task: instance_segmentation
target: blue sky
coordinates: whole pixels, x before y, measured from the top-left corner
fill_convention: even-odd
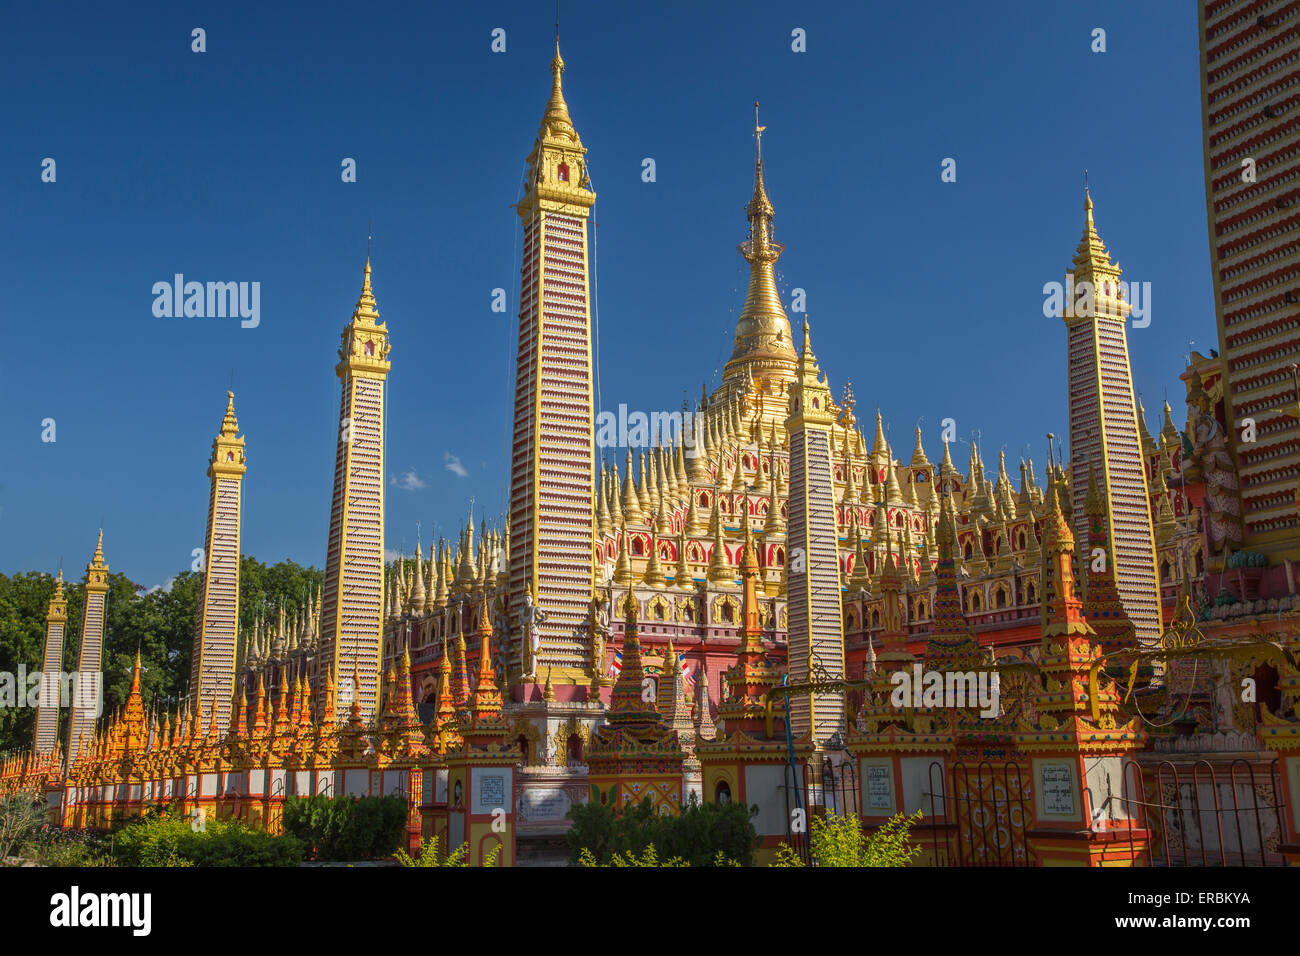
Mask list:
[[[109,565],[149,587],[188,567],[207,518],[206,464],[233,372],[239,420],[247,438],[243,549],[262,560],[324,565],[339,389],[333,370],[340,333],[356,301],[372,218],[375,297],[391,334],[387,544],[413,549],[416,531],[453,535],[472,494],[490,521],[504,509],[519,226],[512,208],[549,88],[553,11],[551,3],[240,5],[133,4],[130,14],[102,4],[9,4],[0,16],[0,267],[7,315],[0,373],[0,571],[84,569],[102,521]],[[1181,371],[1189,338],[1207,355],[1215,340],[1205,216],[1195,7],[1185,3],[799,4],[562,4],[566,99],[586,147],[596,192],[600,394],[604,408],[672,409],[717,383],[745,291],[744,208],[752,188],[753,100],[760,100],[783,291],[805,288],[814,347],[837,395],[851,377],[863,420],[881,407],[900,458],[909,458],[918,420],[937,458],[940,419],[953,416],[961,436],[980,429],[987,467],[1029,451],[1042,465],[1046,432],[1066,433],[1064,325],[1043,315],[1043,283],[1061,279],[1081,234],[1083,169],[1089,169],[1099,231],[1130,280],[1152,283],[1152,324],[1129,332],[1134,374],[1153,425],[1166,391],[1183,423]],[[155,318],[151,286],[179,272],[191,280],[261,282],[261,320]],[[489,310],[494,287],[509,292],[507,315]],[[206,29],[207,53],[191,53],[192,28]],[[940,182],[943,158],[957,159],[957,182]],[[357,160],[357,183],[340,181],[344,157]],[[506,29],[506,53],[490,52],[492,29]],[[1106,29],[1106,53],[1090,52],[1093,28]],[[792,29],[806,30],[807,53],[791,52]],[[43,158],[56,159],[56,183],[41,182]],[[657,182],[641,181],[643,158],[656,160]],[[56,442],[41,442],[44,418],[56,419]]]

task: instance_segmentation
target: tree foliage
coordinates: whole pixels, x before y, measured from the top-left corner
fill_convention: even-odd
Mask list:
[[[750,866],[758,836],[751,820],[757,809],[737,804],[700,804],[693,795],[678,815],[656,815],[647,797],[639,804],[616,810],[596,801],[571,806],[568,816],[573,822],[566,836],[570,852],[570,862],[582,865],[616,866],[678,865],[700,867],[724,865]]]
[[[367,860],[387,857],[393,854],[404,836],[408,809],[407,800],[402,796],[330,797],[318,795],[306,797],[287,797],[283,813],[283,830],[300,838],[311,851],[314,859],[322,861]]]
[[[169,587],[145,591],[121,572],[109,573],[102,666],[104,712],[109,713],[124,705],[129,692],[134,661],[138,648],[143,666],[141,685],[146,705],[173,709],[187,695],[192,647],[201,599],[202,575],[186,569],[170,580]],[[0,576],[0,672],[36,674],[43,664],[45,617],[56,579],[45,573],[27,572]],[[302,608],[323,582],[323,572],[287,561],[268,566],[247,555],[241,557],[240,622],[248,630],[259,615],[273,622],[281,607],[291,612]],[[82,581],[65,580],[64,591],[68,604],[61,669],[70,673],[77,669],[85,595]],[[0,707],[0,753],[31,747],[36,709],[27,706]],[[66,710],[60,710],[61,733],[65,732]]]

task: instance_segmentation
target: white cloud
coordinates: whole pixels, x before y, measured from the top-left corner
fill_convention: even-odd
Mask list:
[[[170,593],[174,584],[175,576],[167,579],[161,584],[157,584],[149,588],[136,592],[140,595],[145,595],[157,592]]]
[[[445,468],[459,477],[464,478],[469,476],[469,472],[463,465],[458,457],[448,452],[444,454]]]
[[[420,478],[412,466],[405,472],[395,476],[390,476],[390,483],[400,489],[409,491],[422,489],[426,487],[426,482]]]

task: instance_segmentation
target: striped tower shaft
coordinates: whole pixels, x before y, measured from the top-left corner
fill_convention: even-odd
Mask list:
[[[1300,116],[1295,105],[1300,92],[1300,7],[1285,0],[1207,0],[1198,4],[1199,16],[1206,202],[1215,295],[1219,352],[1223,361],[1224,422],[1238,477],[1244,535],[1237,547],[1266,552],[1277,558],[1300,558],[1300,516],[1297,512],[1297,481],[1300,477],[1300,410],[1290,367],[1300,350]],[[1236,517],[1228,512],[1221,519],[1230,526]]]
[[[1149,494],[1133,390],[1125,324],[1130,308],[1120,283],[1121,270],[1111,260],[1095,229],[1090,196],[1084,205],[1087,216],[1083,239],[1075,258],[1075,272],[1067,276],[1067,288],[1075,290],[1064,311],[1067,339],[1072,514],[1076,541],[1089,541],[1088,491],[1089,469],[1095,467],[1107,501],[1108,534],[1117,590],[1139,641],[1155,641],[1163,629]]]
[[[67,617],[67,602],[64,597],[62,575],[60,571],[55,594],[50,601],[47,613],[42,665],[42,675],[35,722],[34,749],[37,754],[53,753],[57,743],[59,697],[62,671],[63,646]]]
[[[88,566],[85,587],[83,618],[77,668],[72,688],[68,726],[68,744],[66,751],[69,766],[77,759],[82,743],[89,745],[94,732],[94,725],[102,707],[102,658],[109,570],[103,556],[101,531],[94,557]]]
[[[231,392],[220,432],[215,439],[207,473],[210,479],[209,505],[205,539],[201,603],[191,664],[191,707],[209,714],[215,702],[218,725],[222,730],[229,726],[235,676],[239,613],[240,554],[242,496],[242,478],[246,468],[243,437],[239,437]]]
[[[804,348],[799,360],[799,377],[791,389],[791,414],[786,423],[790,452],[790,478],[788,502],[788,667],[791,683],[798,684],[809,680],[814,663],[832,679],[843,679],[845,673],[840,580],[831,457],[831,397],[811,351],[808,328],[805,323]],[[811,733],[819,744],[845,729],[845,699],[842,694],[793,695],[790,700],[791,727],[796,735]]]
[[[594,480],[592,390],[589,335],[586,224],[583,218],[540,212],[524,225],[524,251],[511,490],[511,578],[512,612],[518,615],[526,588],[536,587],[536,603],[547,616],[542,624],[538,666],[581,670],[585,665],[587,642],[582,634],[591,596]]]
[[[385,379],[390,368],[388,332],[379,319],[370,283],[370,265],[367,260],[362,294],[352,319],[344,331],[337,373],[343,383],[325,580],[322,592],[320,655],[316,682],[326,680],[327,672],[340,683],[339,706],[350,707],[354,695],[359,702],[363,720],[369,721],[377,710],[381,665],[383,610],[384,447]],[[352,687],[354,674],[360,683]]]
[[[516,208],[522,220],[523,246],[511,472],[510,513],[511,542],[509,588],[511,618],[514,622],[512,665],[522,661],[524,595],[532,591],[543,615],[534,673],[540,675],[554,668],[556,679],[576,679],[587,674],[589,643],[586,624],[592,593],[595,500],[594,431],[587,220],[596,197],[585,181],[585,150],[572,126],[559,84],[564,64],[557,51],[552,63],[553,87],[540,134],[529,159],[528,190]]]

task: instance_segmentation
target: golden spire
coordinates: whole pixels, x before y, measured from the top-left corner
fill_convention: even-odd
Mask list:
[[[1138,430],[1144,454],[1153,454],[1156,449],[1156,443],[1149,430],[1145,416],[1145,411],[1140,395],[1136,399],[1136,411]]]
[[[555,53],[550,65],[552,76],[552,92],[546,106],[542,122],[544,128],[549,124],[553,131],[565,131],[572,132],[573,126],[562,90],[562,77],[565,66],[556,36]]]
[[[903,499],[895,467],[891,448],[886,445],[886,475],[885,498],[888,503],[901,503]]]
[[[727,557],[722,532],[722,523],[720,519],[715,527],[713,549],[707,571],[707,578],[710,582],[720,584],[732,584],[736,581]]]
[[[911,462],[912,469],[928,468],[930,464],[923,448],[922,433],[921,427],[917,425],[915,446]]]
[[[687,557],[686,536],[684,530],[678,534],[677,545],[678,556],[673,585],[682,589],[694,588],[695,583],[691,573]]]
[[[91,568],[98,570],[107,570],[107,566],[105,563],[102,544],[103,534],[101,527],[98,533],[97,545],[91,563]]]
[[[1087,286],[1091,286],[1091,295],[1082,300],[1086,306],[1086,314],[1076,313],[1077,302],[1066,302],[1062,317],[1068,321],[1100,315],[1123,318],[1127,316],[1131,306],[1122,300],[1118,282],[1121,272],[1119,265],[1113,262],[1096,229],[1093,214],[1093,204],[1089,192],[1085,186],[1085,224],[1082,237],[1073,258],[1073,282],[1076,290]]]
[[[232,438],[236,436],[239,430],[234,408],[234,391],[228,391],[228,403],[220,431],[220,434],[224,437]]]
[[[758,124],[758,104],[755,102],[755,129],[756,149],[754,193],[746,209],[749,226],[749,237],[738,249],[750,264],[751,270],[746,299],[736,327],[733,351],[723,378],[743,378],[747,370],[760,376],[792,379],[796,360],[789,321],[776,288],[774,266],[785,247],[772,238],[774,210],[765,188],[760,134],[767,128]]]
[[[666,584],[666,580],[662,572],[658,557],[654,529],[652,528],[651,533],[648,559],[643,577],[643,581],[647,586],[655,588],[663,588]]]
[[[615,571],[615,581],[619,584],[631,584],[634,578],[634,574],[631,567],[628,550],[628,533],[626,524],[622,524],[620,536],[619,534],[618,548]]]
[[[360,321],[364,323],[373,324],[379,319],[376,301],[373,294],[371,283],[371,263],[368,255],[364,269],[362,290],[355,308],[353,318],[354,322]]]

